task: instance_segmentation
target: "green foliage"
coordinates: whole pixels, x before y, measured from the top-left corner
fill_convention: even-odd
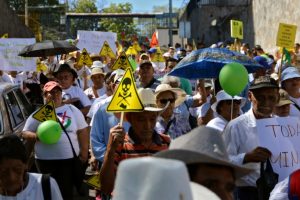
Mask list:
[[[71,29],[70,31],[72,36],[75,38],[77,33],[77,30],[97,30],[98,28],[98,20],[96,19],[91,18],[89,19],[73,19],[71,22]],[[71,5],[70,12],[81,13],[97,13],[97,11],[96,0],[75,0]]]
[[[133,20],[133,18],[104,18],[100,20],[100,30],[105,31],[109,31],[117,33],[118,37],[118,39],[127,40],[131,40],[133,35],[136,35],[138,30]],[[102,12],[105,13],[131,13],[132,11],[132,5],[129,3],[123,3],[117,4],[113,3],[108,7],[103,9]],[[126,36],[125,37],[125,38],[122,37]]]

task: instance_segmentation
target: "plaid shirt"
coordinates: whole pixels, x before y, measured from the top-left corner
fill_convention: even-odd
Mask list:
[[[148,147],[147,148],[136,140],[134,138],[132,132],[132,128],[130,128],[128,134],[126,134],[124,141],[124,143],[117,148],[115,155],[115,164],[118,165],[122,160],[130,158],[142,157],[147,156],[151,156],[156,153],[160,151],[168,149],[168,147],[170,143],[170,137],[166,135],[162,134],[159,134],[154,131],[153,134],[153,140],[152,144]]]

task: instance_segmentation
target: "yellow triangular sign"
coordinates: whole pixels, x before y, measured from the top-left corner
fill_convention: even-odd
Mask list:
[[[108,112],[136,112],[143,111],[144,107],[137,92],[135,82],[130,68],[128,68],[125,73],[118,87],[113,96],[111,101],[108,106],[107,109]]]
[[[138,52],[142,50],[138,42],[136,40],[133,44],[133,48],[137,51],[138,51]]]
[[[1,38],[8,38],[8,33],[6,33],[2,35]]]
[[[90,66],[94,63],[93,62],[88,53],[86,49],[84,47],[83,49],[78,62],[77,64],[80,66],[87,65],[85,66]]]
[[[112,50],[107,41],[105,41],[103,45],[99,54],[101,56],[107,56],[111,58],[116,58],[116,56],[114,52]]]
[[[47,66],[43,63],[38,63],[36,69],[37,72],[46,72],[47,70]]]
[[[157,47],[157,50],[155,54],[153,59],[150,61],[155,62],[165,62],[165,60],[162,55],[161,51],[159,47]]]
[[[137,55],[137,51],[134,49],[135,48],[131,46],[127,49],[126,54],[127,55]]]
[[[125,53],[126,52],[122,52],[119,56],[115,62],[112,66],[112,68],[111,66],[112,70],[122,69],[125,70],[128,68],[131,68],[131,65],[129,60]]]
[[[57,117],[56,116],[54,103],[55,102],[51,101],[41,107],[34,115],[33,113],[33,118],[41,122],[47,121],[48,120],[52,120],[57,121]]]
[[[87,184],[99,190],[100,190],[100,174],[95,174],[97,175],[94,175],[84,182]]]

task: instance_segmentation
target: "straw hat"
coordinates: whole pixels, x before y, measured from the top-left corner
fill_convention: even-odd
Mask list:
[[[156,99],[154,94],[152,90],[153,89],[147,88],[139,88],[138,90],[138,94],[144,106],[144,110],[147,111],[157,112],[161,112],[165,110],[169,104],[168,104],[163,108],[158,108],[158,107],[156,103]]]
[[[95,61],[93,61],[93,63],[91,67],[91,69],[96,68],[104,68],[104,66],[102,62],[97,60]]]
[[[168,84],[161,84],[157,86],[155,90],[155,100],[159,94],[163,92],[169,91],[174,93],[176,98],[175,103],[175,107],[179,106],[181,104],[185,101],[186,97],[186,92],[179,88],[173,88]]]
[[[289,96],[287,92],[283,89],[280,89],[279,91],[280,99],[277,105],[275,106],[279,107],[285,105],[294,103],[289,99]]]
[[[95,67],[97,68],[93,68],[91,71],[91,73],[90,77],[92,77],[94,75],[100,74],[104,76],[105,76],[105,74],[102,69],[103,68]]]
[[[121,162],[118,168],[115,185],[113,200],[151,200],[155,199],[172,200],[182,200],[180,199],[189,200],[207,199],[214,200],[219,199],[214,193],[196,183],[190,183],[188,173],[185,165],[183,162],[176,160],[147,157],[139,158],[128,159]]]

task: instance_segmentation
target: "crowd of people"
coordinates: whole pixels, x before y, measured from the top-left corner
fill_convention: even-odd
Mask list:
[[[163,55],[165,62],[159,63],[153,60],[158,49],[154,47],[142,50],[136,55],[130,55],[137,63],[137,68],[134,74],[138,94],[144,107],[143,112],[126,112],[124,122],[120,125],[120,113],[111,113],[106,110],[125,73],[123,69],[110,70],[116,59],[90,53],[93,63],[91,67],[77,64],[81,52],[73,52],[60,58],[52,56],[39,59],[48,69],[37,72],[1,72],[1,81],[18,84],[32,104],[44,104],[50,101],[54,101],[57,118],[62,128],[62,136],[56,144],[45,144],[38,139],[37,130],[41,122],[31,116],[27,119],[22,135],[23,139],[36,143],[34,149],[36,166],[39,173],[50,175],[52,199],[74,199],[73,186],[80,192],[80,186],[77,182],[76,161],[79,159],[84,169],[89,164],[88,169],[99,173],[101,186],[97,199],[143,199],[141,191],[143,187],[141,177],[145,180],[145,173],[150,173],[146,163],[157,169],[157,173],[151,173],[151,178],[156,184],[173,183],[164,179],[182,182],[181,175],[174,173],[171,179],[159,163],[166,163],[172,171],[176,165],[183,169],[183,173],[192,184],[199,184],[209,189],[210,193],[201,189],[207,198],[228,200],[232,199],[249,200],[261,199],[256,183],[260,176],[260,164],[271,158],[273,152],[257,143],[257,120],[261,119],[292,116],[300,117],[300,73],[297,67],[300,60],[300,45],[296,44],[295,49],[291,51],[291,61],[282,60],[280,50],[273,53],[267,53],[258,44],[251,50],[248,44],[241,44],[240,52],[252,58],[263,67],[249,75],[249,81],[242,94],[232,97],[222,89],[217,79],[207,79],[191,80],[167,75],[178,63],[194,49],[176,44],[175,47],[170,46]],[[23,199],[40,199],[43,192],[41,186],[33,188],[32,184],[41,184],[41,175],[28,172],[25,164],[27,160],[21,143],[17,137],[5,137],[0,140],[0,198],[21,195]],[[270,199],[300,199],[300,175],[297,171],[275,186],[274,190],[269,192]],[[210,48],[231,48],[222,42],[211,46]],[[193,190],[191,195],[187,192],[187,199],[198,199]],[[157,157],[149,160],[137,159],[149,156]],[[127,159],[134,161],[123,166],[122,162]],[[176,194],[176,188],[183,188],[174,186],[169,193]],[[8,167],[17,165],[15,170]],[[132,178],[123,180],[125,175]],[[130,182],[141,181],[140,184]],[[172,163],[169,159],[177,160]],[[144,171],[137,169],[142,167]],[[178,176],[176,180],[173,176]]]

